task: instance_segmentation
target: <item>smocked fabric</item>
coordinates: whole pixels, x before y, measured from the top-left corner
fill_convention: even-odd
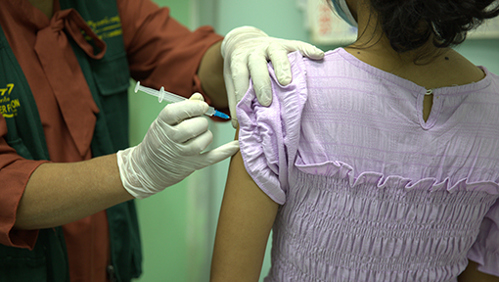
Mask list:
[[[271,69],[274,98],[271,107],[260,106],[251,87],[236,109],[240,126],[239,138],[246,169],[256,183],[268,196],[281,205],[273,227],[272,267],[265,281],[454,281],[470,259],[480,263],[480,271],[499,276],[499,168],[499,77],[482,68],[486,76],[480,81],[465,85],[433,89],[434,100],[429,119],[422,119],[422,102],[427,89],[362,62],[340,48],[326,53],[324,61],[311,61],[296,53],[291,54],[293,82],[286,86],[279,85]]]

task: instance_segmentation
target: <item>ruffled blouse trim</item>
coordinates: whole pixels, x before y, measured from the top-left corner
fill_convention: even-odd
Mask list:
[[[416,180],[397,175],[385,175],[379,172],[371,172],[367,171],[361,173],[357,176],[352,166],[346,163],[336,161],[334,162],[328,162],[320,164],[307,165],[303,164],[295,164],[296,168],[305,173],[333,177],[347,180],[351,188],[352,187],[369,184],[374,185],[379,189],[392,188],[410,190],[426,190],[430,192],[445,191],[452,193],[462,191],[485,192],[492,195],[499,195],[499,184],[492,181],[469,181],[468,177],[463,178],[453,183],[448,177],[441,181],[433,177],[429,177]]]
[[[293,77],[293,81],[285,86],[279,84],[275,75],[273,68],[269,68],[272,84],[273,102],[268,108],[259,104],[255,95],[252,82],[248,91],[237,106],[237,115],[240,126],[239,133],[240,149],[247,172],[259,187],[265,193],[275,202],[282,205],[286,202],[286,194],[289,186],[288,179],[288,159],[294,159],[294,155],[288,155],[287,147],[293,142],[298,142],[300,133],[299,131],[302,111],[308,95],[306,79],[306,70],[303,57],[299,51],[289,54]],[[295,147],[296,143],[290,146]]]

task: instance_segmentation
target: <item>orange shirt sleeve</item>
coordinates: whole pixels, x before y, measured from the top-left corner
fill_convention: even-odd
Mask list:
[[[25,231],[27,230],[18,230],[12,229],[16,220],[16,212],[28,180],[33,171],[41,164],[46,161],[37,161],[27,160],[19,156],[13,148],[8,145],[3,136],[6,136],[7,130],[5,119],[0,114],[0,177],[1,181],[0,188],[1,195],[0,200],[0,244],[8,246],[33,249],[38,234],[38,230]]]
[[[131,75],[135,80],[140,80],[142,84],[159,89],[162,85],[167,90],[188,97],[195,92],[203,93],[196,73],[202,58],[207,49],[215,43],[223,39],[223,37],[215,33],[213,28],[205,26],[192,31],[171,17],[169,8],[160,8],[150,0],[118,0],[118,6],[122,22],[123,36],[128,58]],[[209,99],[205,96],[205,100],[209,103]]]

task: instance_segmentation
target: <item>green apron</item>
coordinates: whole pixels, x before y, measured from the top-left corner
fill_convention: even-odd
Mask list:
[[[100,110],[97,119],[91,146],[93,157],[114,153],[128,147],[128,91],[130,75],[122,36],[121,23],[115,1],[89,0],[60,0],[61,10],[72,8],[76,9],[92,29],[107,45],[107,51],[102,59],[96,60],[89,58],[72,39],[68,36],[95,101]],[[19,155],[27,159],[38,160],[50,160],[37,107],[29,85],[7,41],[2,29],[0,30],[0,112],[5,118],[8,130],[6,142],[15,149]],[[62,227],[41,230],[33,251],[0,245],[0,282],[24,281],[49,282],[69,281],[68,261]],[[111,255],[112,265],[108,266],[108,272],[112,281],[128,281],[141,275],[142,256],[135,205],[132,200],[110,208],[106,211],[109,224]]]

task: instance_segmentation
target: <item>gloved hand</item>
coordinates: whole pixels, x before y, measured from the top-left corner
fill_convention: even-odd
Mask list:
[[[266,61],[271,60],[278,80],[282,85],[286,85],[290,83],[292,79],[289,60],[287,54],[294,51],[299,51],[304,55],[312,59],[322,59],[324,55],[323,51],[309,44],[300,41],[288,40],[270,37],[262,31],[254,27],[244,26],[232,30],[225,37],[221,46],[221,52],[224,59],[224,77],[228,98],[229,107],[232,119],[232,125],[236,128],[238,123],[235,109],[237,104],[245,94],[248,89],[250,74],[253,81],[254,87],[258,100],[262,105],[267,106],[271,104],[272,100],[271,84]]]
[[[124,188],[135,198],[145,198],[161,191],[167,187],[179,182],[196,170],[218,162],[235,154],[239,149],[238,141],[233,141],[208,152],[201,153],[211,143],[213,138],[212,134],[208,129],[208,123],[207,118],[201,116],[208,110],[208,106],[203,100],[201,94],[196,93],[189,100],[167,105],[160,113],[149,129],[144,139],[140,144],[117,153],[117,158],[120,175]]]

